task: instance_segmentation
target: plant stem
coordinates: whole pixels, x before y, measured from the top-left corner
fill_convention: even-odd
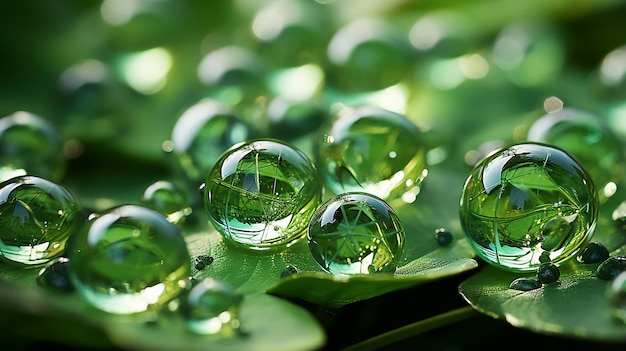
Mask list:
[[[450,311],[413,323],[407,325],[376,336],[345,348],[343,351],[358,351],[373,350],[413,336],[421,334],[440,327],[448,325],[479,315],[479,312],[475,311],[471,306],[467,306]]]

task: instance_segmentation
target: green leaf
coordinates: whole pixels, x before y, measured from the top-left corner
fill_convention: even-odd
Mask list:
[[[301,307],[279,298],[265,294],[246,295],[240,308],[240,319],[245,335],[227,338],[194,334],[186,329],[184,318],[178,312],[165,309],[157,313],[149,312],[130,315],[113,315],[95,309],[87,304],[77,293],[61,294],[43,289],[35,284],[36,270],[21,270],[1,265],[0,295],[3,305],[24,313],[18,316],[22,319],[40,318],[67,320],[77,323],[92,334],[100,332],[107,336],[94,345],[96,341],[73,334],[74,329],[62,328],[42,328],[36,337],[46,340],[62,340],[64,344],[80,346],[107,346],[109,342],[118,347],[145,350],[163,350],[182,349],[190,351],[197,350],[313,350],[323,346],[326,341],[324,331],[314,316]],[[23,325],[31,330],[32,324],[24,322]],[[13,322],[20,325],[20,319]],[[271,323],[267,322],[271,315]]]
[[[540,333],[600,341],[626,341],[626,325],[611,318],[615,308],[608,303],[606,293],[609,282],[595,277],[596,264],[584,265],[571,260],[569,263],[561,267],[561,277],[556,283],[545,284],[540,288],[524,292],[508,288],[511,282],[522,275],[502,270],[495,267],[486,267],[460,285],[459,290],[464,299],[477,310],[492,317],[505,320],[513,326]]]
[[[295,274],[285,278],[278,284],[266,291],[272,294],[302,299],[331,309],[338,308],[346,304],[371,298],[389,292],[428,283],[442,278],[467,271],[477,267],[476,261],[472,259],[455,255],[460,249],[451,249],[437,250],[428,255],[417,259],[399,268],[394,274],[386,273],[367,275],[343,276],[335,276],[327,273],[317,272],[308,272]]]

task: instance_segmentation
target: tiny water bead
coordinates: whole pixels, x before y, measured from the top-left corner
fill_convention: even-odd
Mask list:
[[[317,172],[314,165],[304,153],[293,146],[275,139],[257,139],[235,145],[222,155],[210,172],[204,185],[204,204],[212,224],[228,243],[247,249],[279,251],[285,248],[304,236],[309,220],[322,199],[322,186],[317,179]]]
[[[45,264],[60,256],[64,251],[68,238],[80,229],[85,220],[80,201],[71,191],[62,185],[41,177],[29,175],[25,175],[12,178],[0,184],[0,260],[19,266],[28,266],[37,267]]]
[[[603,120],[597,116],[586,111],[573,108],[564,108],[545,115],[535,121],[531,126],[527,135],[528,141],[541,142],[556,146],[566,150],[575,157],[587,171],[593,180],[597,188],[600,202],[604,202],[616,192],[617,185],[621,183],[624,173],[624,145]]]
[[[437,228],[435,231],[435,238],[437,242],[440,246],[447,246],[451,244],[453,240],[453,238],[452,233],[447,230],[444,228]]]
[[[281,272],[280,277],[281,279],[291,275],[295,274],[299,272],[299,269],[296,267],[292,265],[289,265],[285,267],[285,269]]]
[[[626,256],[611,256],[601,263],[598,266],[596,270],[596,276],[601,279],[606,280],[611,280],[618,276],[622,272],[626,271]]]
[[[313,257],[323,270],[329,273],[337,275],[366,274],[382,272],[394,272],[402,253],[405,240],[405,232],[400,219],[394,209],[382,199],[370,194],[353,192],[337,195],[320,206],[311,218],[308,231],[308,245]]]
[[[145,190],[141,197],[141,202],[145,205],[158,211],[165,215],[169,221],[175,224],[180,224],[184,223],[185,219],[191,214],[192,210],[186,195],[182,188],[169,181],[163,180],[159,180],[149,185]]]
[[[171,149],[166,149],[176,157],[176,166],[190,182],[201,183],[222,153],[234,144],[247,140],[253,133],[251,127],[243,120],[235,115],[223,104],[216,100],[207,98],[200,101],[186,109],[178,118],[172,131]]]
[[[560,270],[558,266],[551,262],[545,262],[540,265],[537,269],[537,280],[544,284],[550,284],[555,282],[559,280],[560,274]]]
[[[82,296],[93,306],[106,312],[118,314],[130,314],[159,308],[182,292],[188,283],[191,269],[190,258],[185,241],[178,227],[167,220],[164,215],[148,207],[137,205],[121,205],[95,215],[80,232],[72,236],[68,243],[67,256],[70,261],[70,276],[75,286]]]
[[[239,312],[240,306],[243,300],[243,296],[226,283],[212,278],[206,278],[195,285],[186,295],[181,306],[181,311],[186,319],[186,323],[189,330],[197,334],[206,335],[217,335],[225,337],[233,336],[240,330],[241,324],[239,320]]]
[[[203,269],[207,266],[213,263],[214,259],[213,257],[205,254],[201,254],[194,257],[194,268],[198,270],[202,270]]]
[[[528,291],[536,289],[541,288],[543,284],[538,280],[533,278],[523,277],[514,280],[510,283],[509,288],[510,289],[524,291]]]
[[[406,202],[413,202],[420,190],[420,186],[427,174],[426,153],[428,149],[424,133],[405,116],[385,109],[368,107],[346,108],[321,128],[318,146],[316,150],[316,162],[326,186],[335,194],[354,191],[361,191],[373,194],[388,202],[400,198]]]
[[[577,255],[591,239],[595,228],[598,208],[598,200],[592,180],[582,166],[571,156],[559,148],[543,144],[527,142],[512,145],[497,150],[474,166],[464,185],[460,201],[460,220],[467,238],[479,257],[489,263],[506,270],[527,272],[537,270],[547,252],[550,261],[558,265]]]
[[[55,181],[60,181],[64,175],[66,170],[67,160],[63,151],[63,141],[60,134],[54,125],[46,119],[32,113],[24,111],[19,111],[0,119],[0,181],[9,180],[12,176],[29,174],[39,176]]]
[[[608,249],[604,245],[599,242],[591,242],[585,247],[577,257],[577,261],[584,264],[588,264],[602,262],[610,257]]]

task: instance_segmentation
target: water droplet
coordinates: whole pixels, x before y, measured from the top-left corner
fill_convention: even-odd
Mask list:
[[[67,255],[71,263],[70,276],[75,286],[82,296],[93,306],[107,312],[119,314],[127,314],[145,311],[149,309],[158,309],[181,293],[188,283],[191,266],[186,244],[178,227],[167,220],[165,216],[150,208],[138,205],[123,205],[103,212],[93,219],[79,232],[72,236],[68,242]]]
[[[394,272],[402,252],[405,239],[405,232],[400,220],[394,209],[383,200],[373,195],[365,193],[346,193],[335,196],[320,206],[311,219],[308,232],[308,245],[313,256],[320,266],[327,272],[338,275],[365,274],[376,272]]]
[[[509,288],[510,289],[518,290],[523,291],[528,291],[536,289],[542,287],[542,283],[536,279],[532,278],[525,277],[521,277],[514,280],[510,283]]]
[[[75,290],[69,276],[69,260],[64,257],[60,257],[52,261],[52,263],[41,269],[36,280],[40,286],[53,290],[63,292],[70,292]]]
[[[292,265],[289,265],[285,267],[285,269],[281,272],[280,277],[281,279],[291,275],[295,274],[299,272],[298,268]]]
[[[598,201],[593,182],[582,166],[572,157],[561,149],[544,144],[526,142],[505,147],[495,151],[477,164],[472,170],[464,186],[461,198],[460,219],[467,238],[479,257],[498,267],[513,271],[532,272],[541,264],[540,257],[545,252],[549,252],[550,260],[557,266],[575,256],[581,248],[592,236],[596,225]]]
[[[63,141],[60,134],[54,125],[47,120],[29,112],[19,111],[10,115],[0,118],[0,161],[0,181],[5,181],[14,176],[27,174],[38,176],[55,181],[60,181],[65,174],[67,161],[63,151]]]
[[[187,328],[195,333],[205,335],[218,335],[224,337],[236,335],[241,326],[239,319],[239,311],[243,296],[226,283],[210,278],[206,278],[193,287],[188,293],[181,306],[181,310],[186,319]]]
[[[550,284],[555,282],[559,280],[560,274],[560,270],[558,266],[551,262],[547,262],[541,264],[537,269],[537,280],[544,284]]]
[[[6,262],[19,266],[41,266],[60,256],[63,252],[67,240],[72,235],[83,225],[85,219],[80,202],[68,189],[61,185],[46,179],[29,175],[14,177],[0,184],[0,259]]]
[[[626,256],[611,256],[604,261],[597,267],[596,272],[596,276],[601,279],[606,280],[612,280],[622,272],[626,271]]]
[[[160,212],[166,216],[169,221],[175,224],[182,224],[192,211],[185,193],[184,193],[182,188],[169,181],[164,180],[160,180],[153,183],[147,187],[142,195],[141,199],[141,203]]]
[[[452,233],[448,231],[444,228],[437,228],[435,231],[435,238],[437,242],[440,246],[447,246],[451,244],[453,240],[453,238]]]
[[[205,268],[207,266],[213,263],[214,259],[213,257],[205,254],[203,254],[195,257],[194,258],[194,266],[197,270],[201,270]]]
[[[604,245],[599,242],[591,242],[585,247],[577,257],[577,261],[584,264],[588,264],[601,262],[609,258],[609,251]]]
[[[419,186],[426,176],[426,157],[427,147],[425,137],[422,131],[403,115],[375,107],[363,107],[354,109],[345,108],[322,128],[324,137],[320,138],[316,152],[316,160],[324,181],[328,188],[335,194],[353,191],[360,191],[373,194],[386,201],[401,199],[404,194]],[[389,157],[390,152],[394,152],[395,157]]]
[[[322,187],[318,181],[315,167],[305,154],[294,147],[280,141],[271,139],[257,139],[234,146],[220,158],[207,177],[204,198],[205,208],[214,227],[220,232],[227,242],[243,248],[255,250],[282,250],[304,236],[310,217],[321,201]]]

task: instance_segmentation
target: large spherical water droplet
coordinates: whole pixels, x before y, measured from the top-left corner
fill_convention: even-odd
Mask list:
[[[233,336],[240,329],[239,310],[243,296],[226,283],[210,278],[206,278],[193,287],[186,296],[182,305],[181,310],[186,319],[187,327],[194,333],[206,335]]]
[[[67,160],[63,151],[63,141],[55,126],[41,117],[30,112],[18,111],[11,115],[0,118],[0,182],[17,175],[29,174],[39,176],[58,182],[65,174]]]
[[[364,191],[375,195],[387,201],[391,201],[401,198],[406,202],[413,202],[420,189],[420,185],[428,173],[426,159],[427,145],[424,135],[420,129],[404,116],[387,110],[373,107],[362,107],[353,109],[344,109],[322,129],[316,155],[317,164],[327,187],[336,194],[352,191]]]
[[[316,177],[317,175],[314,165],[304,153],[292,146],[276,140],[266,139],[259,139],[235,145],[220,158],[209,174],[205,183],[204,204],[210,220],[215,228],[222,234],[226,241],[241,247],[257,250],[282,249],[304,236],[309,219],[321,201],[322,188]]]
[[[153,183],[147,187],[142,195],[141,200],[143,204],[158,211],[166,216],[169,221],[175,224],[182,224],[191,213],[192,209],[185,193],[182,189],[170,181],[161,180]]]
[[[175,157],[178,168],[188,180],[198,184],[203,181],[210,170],[222,153],[231,146],[250,138],[252,134],[251,128],[247,123],[230,112],[226,106],[214,99],[204,99],[185,110],[177,120],[172,132],[172,139],[173,147],[171,151]]]
[[[380,198],[366,193],[344,193],[336,196],[324,203],[315,213],[311,219],[308,231],[308,245],[313,256],[320,266],[327,272],[338,275],[365,274],[381,272],[394,272],[401,255],[405,239],[405,232],[398,216],[393,208]]]
[[[589,241],[595,228],[598,208],[598,198],[591,178],[580,164],[571,156],[559,148],[537,143],[520,143],[500,149],[476,164],[465,183],[460,202],[460,219],[467,238],[479,257],[496,266],[511,271],[534,271],[539,267],[542,254],[547,253],[551,262],[558,265],[577,255]]]
[[[0,184],[0,259],[6,262],[21,266],[41,266],[60,256],[63,252],[68,238],[80,229],[85,220],[79,200],[65,187],[46,179],[35,176],[26,175],[13,178]]]
[[[621,183],[624,173],[624,147],[620,140],[612,132],[603,120],[592,114],[585,111],[572,108],[565,108],[547,114],[536,120],[531,126],[526,137],[529,141],[545,143],[556,146],[568,151],[572,155],[585,167],[596,185],[600,201],[604,202],[617,191],[617,185]]]
[[[191,261],[185,242],[178,227],[168,221],[164,215],[152,209],[137,205],[122,205],[108,210],[95,216],[81,231],[73,236],[68,243],[67,256],[70,261],[70,276],[76,288],[91,305],[106,312],[121,314],[128,314],[159,308],[182,292],[189,280]]]

